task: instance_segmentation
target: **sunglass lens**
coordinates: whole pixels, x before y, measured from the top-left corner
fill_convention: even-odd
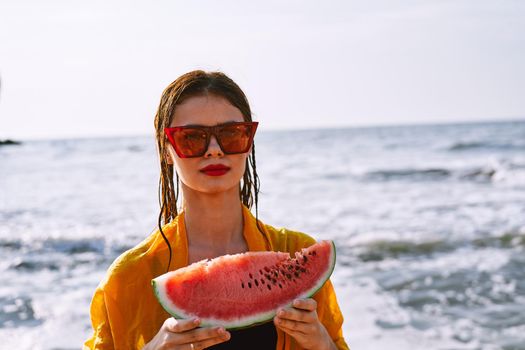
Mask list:
[[[251,138],[252,132],[252,125],[229,125],[222,127],[218,130],[218,134],[219,142],[223,151],[230,154],[247,152],[250,146],[249,143]]]
[[[179,151],[185,156],[188,157],[198,156],[205,152],[206,147],[207,143],[207,136],[205,131],[198,129],[188,128],[177,130],[174,135],[175,142]]]

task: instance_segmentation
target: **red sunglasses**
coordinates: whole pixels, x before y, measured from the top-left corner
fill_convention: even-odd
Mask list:
[[[258,122],[232,122],[213,126],[202,126],[198,125],[171,127],[164,129],[168,139],[171,144],[180,158],[190,158],[203,156],[207,152],[212,135],[215,137],[222,151],[226,154],[236,154],[249,152],[258,124]]]

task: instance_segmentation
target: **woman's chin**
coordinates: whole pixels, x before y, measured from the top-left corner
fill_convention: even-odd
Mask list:
[[[232,193],[238,196],[239,186],[239,182],[229,181],[217,181],[215,180],[211,181],[209,180],[204,183],[195,184],[185,184],[184,187],[186,187],[185,191],[189,191],[200,194],[207,195],[218,195],[222,194],[226,195]]]

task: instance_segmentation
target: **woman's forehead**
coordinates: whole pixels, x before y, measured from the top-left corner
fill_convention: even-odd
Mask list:
[[[174,115],[172,120],[169,126],[202,125],[210,126],[230,122],[241,122],[245,120],[240,110],[234,106],[225,98],[214,95],[208,94],[209,95],[190,97],[176,107]]]

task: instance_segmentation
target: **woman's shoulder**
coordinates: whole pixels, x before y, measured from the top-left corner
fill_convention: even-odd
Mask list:
[[[302,249],[310,246],[316,243],[316,240],[311,236],[303,232],[298,231],[283,227],[278,228],[268,224],[264,224],[265,229],[272,243],[274,250],[279,251],[285,251],[293,253]]]
[[[142,279],[150,279],[156,276],[161,270],[167,266],[160,266],[167,263],[167,258],[163,260],[166,247],[162,237],[157,229],[142,241],[133,247],[123,252],[112,262],[107,271],[106,276],[101,282],[100,286],[106,289],[110,289],[115,285],[128,285],[136,283],[143,283]],[[173,225],[169,224],[163,227],[164,234],[170,234]]]

